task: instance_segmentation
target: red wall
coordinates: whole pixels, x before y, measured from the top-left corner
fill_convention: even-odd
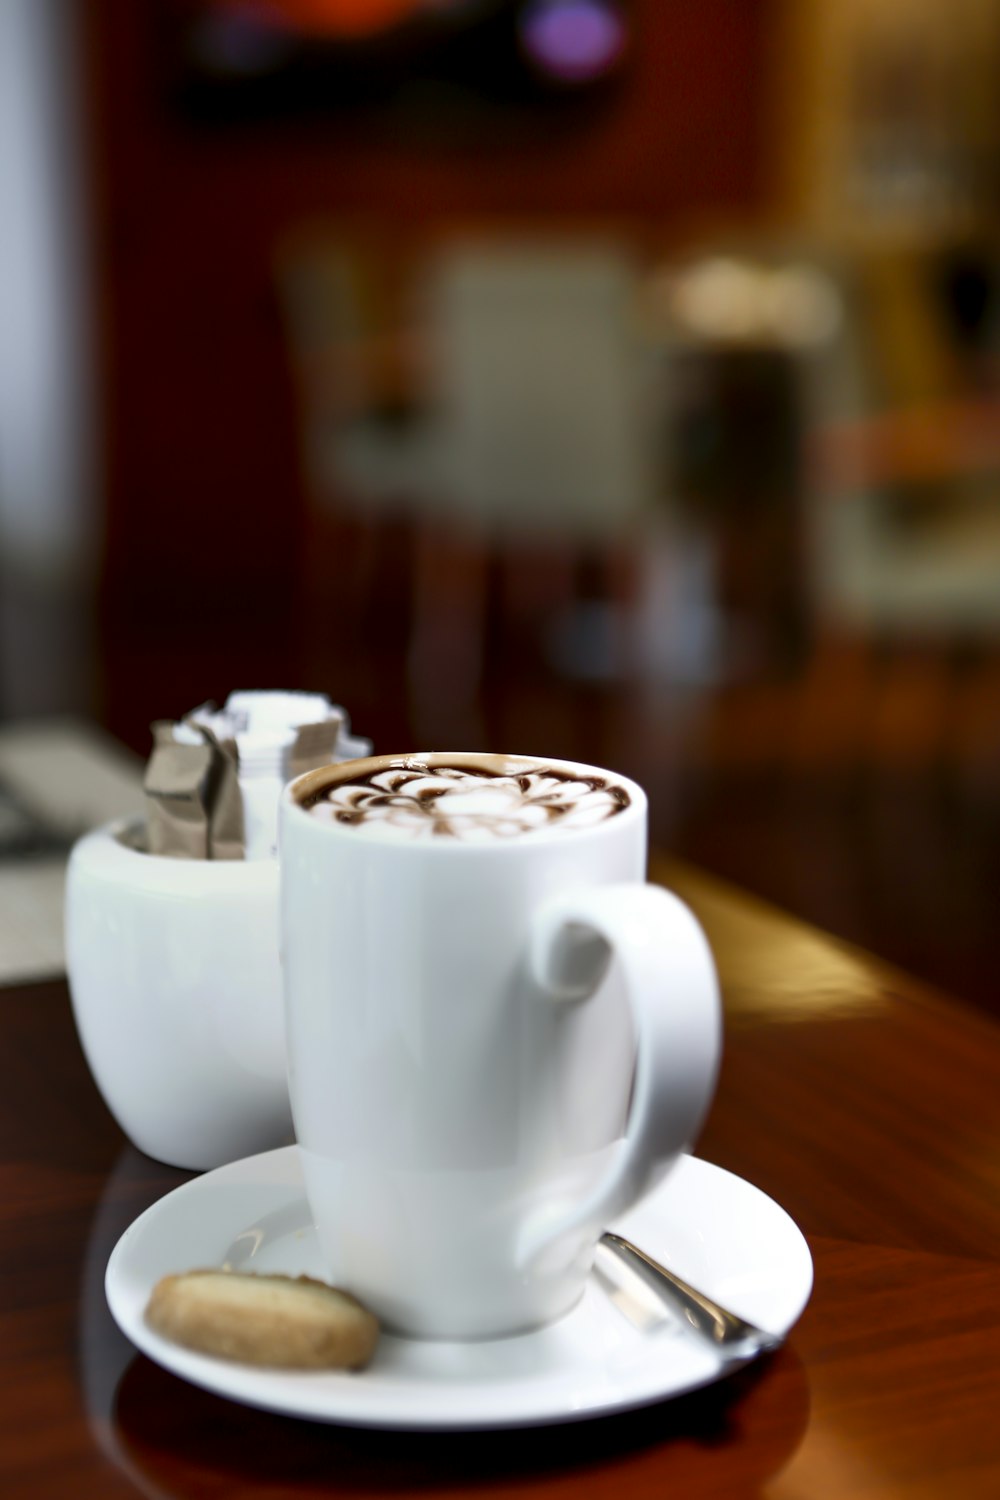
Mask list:
[[[682,215],[751,211],[760,198],[760,61],[766,0],[636,0],[635,45],[628,76],[614,97],[576,124],[522,138],[406,144],[349,119],[194,130],[165,102],[153,0],[88,0],[100,305],[103,313],[107,475],[107,538],[103,617],[106,642],[108,720],[133,739],[125,701],[144,669],[142,654],[212,630],[219,650],[231,638],[273,642],[281,670],[303,536],[304,504],[297,472],[294,411],[273,280],[275,245],[298,222],[360,211],[410,230],[453,217],[624,216],[667,228]]]

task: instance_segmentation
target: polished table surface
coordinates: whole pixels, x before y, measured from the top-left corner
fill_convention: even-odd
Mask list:
[[[77,1042],[63,982],[0,988],[0,1495],[35,1497],[381,1495],[595,1496],[800,1497],[804,1500],[1000,1496],[1000,1026],[852,949],[690,869],[654,860],[653,873],[683,896],[701,918],[716,952],[727,1008],[726,1052],[718,1095],[697,1153],[751,1180],[785,1206],[809,1238],[817,1275],[810,1305],[779,1354],[707,1389],[622,1416],[519,1432],[407,1435],[316,1425],[250,1410],[187,1385],[136,1353],[114,1327],[103,1297],[104,1266],[117,1237],[141,1210],[188,1175],[154,1163],[126,1143],[95,1092]]]

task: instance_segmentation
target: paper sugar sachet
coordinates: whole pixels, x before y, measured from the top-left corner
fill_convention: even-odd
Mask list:
[[[257,860],[277,856],[277,807],[282,788],[293,777],[321,765],[370,753],[371,741],[351,735],[347,712],[320,693],[244,691],[231,694],[221,710],[210,703],[199,706],[179,722],[154,725],[155,745],[146,776],[150,852],[193,858]]]
[[[147,849],[151,854],[193,859],[241,859],[244,854],[244,821],[235,754],[205,729],[161,720],[153,725],[154,747],[144,778],[147,812]]]

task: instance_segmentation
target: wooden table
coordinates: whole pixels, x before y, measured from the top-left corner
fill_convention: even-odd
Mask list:
[[[116,1238],[138,1212],[186,1176],[149,1161],[125,1142],[98,1098],[78,1046],[62,981],[0,989],[0,1494],[20,1497],[391,1495],[526,1497],[752,1496],[976,1500],[1000,1496],[1000,1029],[990,1021],[742,895],[689,870],[657,863],[653,870],[696,908],[716,949],[728,1006],[727,1050],[718,1097],[698,1152],[757,1183],[786,1207],[808,1235],[817,1270],[813,1298],[787,1346],[772,1359],[703,1391],[624,1416],[518,1433],[443,1435],[383,1433],[313,1425],[246,1409],[188,1386],[134,1352],[113,1325],[103,1297],[103,1269]]]

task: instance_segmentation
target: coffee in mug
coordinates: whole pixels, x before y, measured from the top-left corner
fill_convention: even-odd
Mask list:
[[[714,966],[701,928],[677,897],[645,882],[647,806],[643,790],[629,779],[588,765],[532,757],[449,752],[368,758],[310,772],[287,787],[281,805],[282,927],[290,1096],[309,1202],[330,1276],[368,1304],[390,1329],[425,1338],[488,1338],[537,1326],[568,1312],[582,1293],[602,1229],[660,1182],[696,1137],[713,1094],[720,1050],[720,1006]]]
[[[475,842],[510,839],[544,830],[563,833],[594,826],[629,806],[629,795],[624,786],[603,775],[578,773],[544,764],[520,764],[510,757],[481,755],[474,762],[441,763],[416,756],[401,758],[390,766],[325,784],[304,798],[300,804],[320,818],[351,827],[367,835],[404,840],[446,838]]]

